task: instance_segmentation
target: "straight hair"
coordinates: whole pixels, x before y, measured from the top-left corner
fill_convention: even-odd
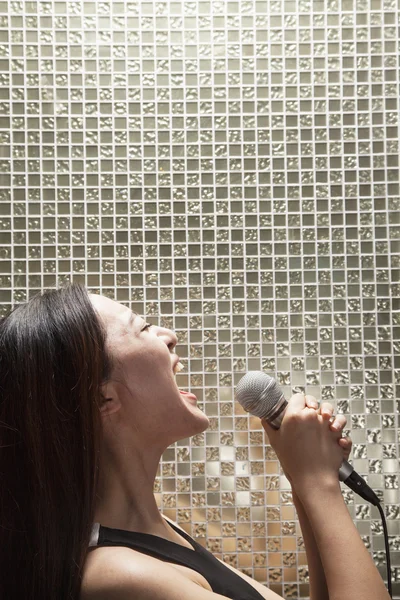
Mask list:
[[[18,306],[0,321],[0,598],[6,600],[78,600],[94,515],[98,476],[101,433],[100,406],[102,398],[101,385],[109,380],[114,363],[106,348],[106,329],[84,286],[77,282],[60,289],[49,290]]]

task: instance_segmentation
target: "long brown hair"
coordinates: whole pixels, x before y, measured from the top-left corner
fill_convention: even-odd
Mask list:
[[[18,306],[0,321],[0,598],[6,600],[78,600],[83,567],[88,547],[95,504],[101,427],[99,405],[102,398],[101,384],[108,381],[113,367],[112,357],[106,352],[106,330],[83,285],[74,282],[60,289],[49,290]]]

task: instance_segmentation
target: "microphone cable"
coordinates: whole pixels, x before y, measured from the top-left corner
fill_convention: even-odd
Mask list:
[[[386,557],[388,588],[389,595],[392,599],[391,563],[390,558],[390,552],[387,526],[383,509],[376,494],[374,492],[367,484],[365,480],[353,469],[348,476],[348,470],[353,468],[346,460],[347,467],[340,475],[339,479],[349,486],[354,492],[358,494],[368,502],[378,508],[381,517],[384,534]]]
[[[375,504],[377,507],[381,516],[385,542],[386,560],[387,571],[388,591],[391,598],[393,598],[392,593],[391,569],[390,552],[388,534],[386,521],[385,517],[384,512],[380,503]]]

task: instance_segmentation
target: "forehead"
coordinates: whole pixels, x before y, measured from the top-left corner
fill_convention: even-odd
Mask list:
[[[128,307],[113,300],[105,296],[94,294],[89,294],[90,299],[95,308],[106,322],[113,323],[121,323],[126,325],[132,315],[132,311]]]

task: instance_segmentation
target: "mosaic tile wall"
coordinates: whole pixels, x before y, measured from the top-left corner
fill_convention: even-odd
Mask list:
[[[287,598],[308,597],[308,575],[302,538],[288,487],[257,418],[249,418],[233,400],[233,388],[246,371],[261,369],[276,377],[287,394],[300,389],[333,403],[337,412],[345,413],[354,444],[353,463],[384,501],[390,537],[395,597],[400,599],[399,443],[396,392],[400,376],[399,5],[396,0],[86,1],[0,1],[0,297],[2,314],[39,291],[72,280],[84,282],[93,292],[107,295],[177,332],[185,371],[178,375],[178,384],[195,392],[212,425],[205,433],[179,442],[164,453],[155,489],[159,507],[218,556]],[[378,511],[343,487],[348,508],[383,577],[386,573],[383,533]]]

